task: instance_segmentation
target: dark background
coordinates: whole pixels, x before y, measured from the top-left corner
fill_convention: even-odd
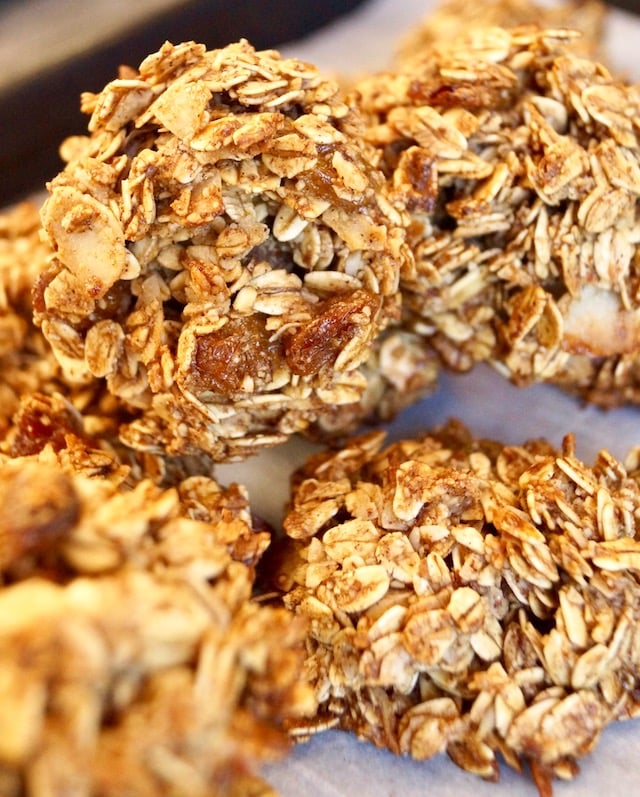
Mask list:
[[[0,208],[43,188],[46,180],[54,176],[63,165],[58,155],[58,145],[67,135],[85,133],[87,120],[79,111],[79,98],[82,91],[98,91],[115,76],[120,63],[136,67],[148,54],[157,51],[166,39],[176,43],[193,40],[206,44],[208,48],[221,47],[242,37],[246,38],[258,49],[275,47],[308,34],[362,4],[364,0],[322,0],[318,2],[295,0],[191,0],[172,10],[158,14],[142,26],[133,28],[115,41],[106,41],[98,47],[0,92]],[[6,0],[0,0],[0,7],[10,5]]]

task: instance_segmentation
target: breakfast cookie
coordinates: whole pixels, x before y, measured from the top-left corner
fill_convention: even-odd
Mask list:
[[[197,43],[168,44],[145,59],[137,70],[125,69],[99,93],[83,95],[82,108],[90,116],[88,135],[67,140],[60,149],[68,166],[51,181],[42,220],[55,254],[34,292],[35,316],[70,382],[104,378],[111,393],[139,411],[122,438],[134,448],[172,453],[205,451],[218,460],[240,458],[311,427],[326,410],[335,419],[337,406],[357,407],[368,385],[362,369],[379,334],[399,317],[399,271],[411,268],[402,215],[387,201],[384,176],[372,166],[358,114],[346,104],[335,83],[322,77],[314,66],[239,42],[211,52]]]
[[[320,705],[315,721],[296,725],[291,732],[302,738],[321,728],[338,727],[399,754],[423,760],[444,751],[463,768],[490,780],[498,778],[498,756],[517,769],[528,763],[542,794],[549,794],[552,778],[571,778],[578,772],[577,762],[594,748],[602,731],[612,721],[639,715],[640,634],[634,619],[640,609],[640,543],[637,530],[640,499],[636,452],[625,465],[603,450],[591,467],[577,459],[570,435],[559,449],[541,439],[514,446],[474,438],[462,424],[454,421],[423,436],[384,445],[384,433],[374,432],[355,438],[342,450],[313,455],[294,475],[290,506],[284,521],[286,537],[272,557],[275,579],[286,606],[310,622],[306,669]]]
[[[449,368],[461,372],[484,360],[520,386],[542,381],[556,383],[585,399],[606,406],[640,401],[639,221],[640,149],[637,120],[640,116],[640,88],[613,77],[603,64],[576,54],[571,46],[579,34],[563,28],[545,30],[526,28],[475,28],[466,36],[426,48],[409,68],[365,78],[358,85],[360,104],[368,119],[367,140],[376,147],[395,202],[403,202],[411,216],[408,239],[415,256],[415,271],[401,279],[405,327],[424,336]]]

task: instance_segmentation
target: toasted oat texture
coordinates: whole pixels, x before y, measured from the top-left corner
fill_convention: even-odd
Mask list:
[[[26,461],[27,457],[37,458],[48,448],[47,459],[53,458],[63,470],[88,476],[107,479],[118,485],[142,480],[145,476],[137,469],[134,473],[128,457],[119,456],[120,452],[109,443],[108,438],[99,440],[88,433],[90,419],[81,415],[69,400],[57,392],[50,395],[35,392],[22,396],[5,437],[0,440],[0,463],[15,459]]]
[[[276,576],[286,606],[309,620],[307,673],[315,688],[320,707],[316,723],[299,724],[292,732],[303,738],[318,728],[335,725],[396,753],[423,759],[445,751],[463,768],[493,781],[498,776],[498,753],[516,770],[528,763],[542,795],[550,795],[553,777],[570,778],[578,772],[577,760],[593,750],[604,727],[612,721],[639,715],[640,632],[635,619],[640,611],[640,486],[636,475],[604,450],[591,468],[576,458],[570,436],[559,451],[541,439],[513,447],[474,439],[462,425],[454,422],[420,438],[383,447],[384,433],[374,432],[354,439],[344,450],[316,455],[295,475],[290,509],[284,523],[288,538],[278,550]],[[637,451],[628,467],[637,468]]]
[[[363,426],[371,427],[392,420],[403,410],[433,392],[437,388],[441,365],[438,355],[421,334],[394,325],[382,332],[374,342],[369,357],[359,370],[366,380],[366,386],[359,402],[333,406],[322,411],[317,420],[304,431],[305,436],[313,441],[323,443],[329,442],[336,447],[349,436],[362,431]]]
[[[184,479],[194,475],[213,476],[216,464],[205,454],[180,455],[173,456],[137,451],[120,442],[118,432],[125,415],[112,406],[108,395],[100,394],[100,401],[80,408],[76,406],[78,395],[55,392],[49,395],[36,392],[22,395],[4,438],[0,437],[0,459],[36,455],[48,446],[53,451],[64,468],[89,476],[99,476],[132,486],[143,480],[149,480],[162,487],[173,487]]]
[[[45,267],[52,250],[40,239],[41,228],[38,205],[31,201],[26,201],[0,212],[0,436],[10,428],[12,414],[17,410],[21,395],[29,392],[59,390],[61,386],[60,369],[40,331],[32,322],[31,289],[38,275]]]
[[[607,9],[606,4],[597,0],[570,0],[558,3],[535,2],[531,0],[485,0],[480,3],[470,4],[464,0],[441,0],[425,17],[421,22],[402,38],[396,52],[397,63],[402,64],[421,57],[425,50],[436,44],[455,39],[464,31],[472,28],[495,27],[511,28],[524,25],[533,25],[543,28],[553,28],[564,27],[579,30],[582,35],[571,44],[578,54],[594,57],[601,53]]]
[[[121,463],[115,452],[88,437],[82,426],[82,419],[62,397],[35,396],[24,401],[18,416],[14,434],[7,439],[11,444],[0,458],[0,471],[6,483],[5,517],[0,535],[3,551],[18,551],[18,555],[0,557],[0,569],[11,573],[16,566],[23,577],[28,564],[35,573],[42,567],[54,579],[66,579],[71,565],[78,574],[109,572],[130,565],[153,570],[167,553],[156,549],[163,537],[168,539],[175,524],[175,539],[171,543],[177,555],[182,545],[184,554],[182,565],[192,567],[190,550],[197,553],[195,545],[205,548],[217,539],[225,543],[227,551],[225,562],[231,558],[243,563],[252,572],[270,542],[270,532],[255,528],[246,489],[237,483],[223,488],[211,476],[194,474],[180,478],[176,472],[172,489],[166,489],[133,471],[128,463]],[[55,484],[53,472],[59,470],[72,491],[80,496],[73,500],[72,520],[64,529],[64,546],[56,537],[52,552],[47,548],[46,567],[37,556],[24,559],[32,544],[39,550],[39,533],[24,527],[43,510],[48,518],[49,506],[57,513],[58,501],[45,490],[38,468],[46,468]],[[181,517],[191,519],[185,526],[186,536],[180,532]],[[198,565],[193,572],[210,577]],[[159,531],[158,523],[167,524],[165,531]],[[24,516],[24,522],[14,520]]]
[[[90,116],[88,136],[66,140],[61,150],[69,165],[49,185],[50,195],[43,208],[43,224],[57,254],[36,288],[35,316],[70,382],[105,378],[110,392],[140,411],[123,436],[133,448],[180,453],[205,450],[217,459],[239,458],[303,430],[337,405],[357,404],[368,386],[362,370],[377,336],[399,314],[398,272],[410,263],[401,214],[385,199],[386,181],[371,165],[371,154],[362,143],[360,118],[342,99],[334,82],[324,79],[314,67],[271,51],[257,52],[245,40],[211,52],[197,43],[168,44],[144,60],[138,70],[126,69],[100,93],[83,95],[82,109]]]
[[[77,473],[63,450],[48,444],[37,453],[4,461],[0,466],[0,673],[0,786],[5,797],[136,794],[140,796],[274,794],[255,774],[259,764],[285,754],[288,738],[282,723],[313,709],[313,696],[300,677],[303,660],[303,621],[282,608],[264,607],[250,600],[255,567],[269,540],[268,532],[254,530],[245,490],[237,485],[224,489],[206,476],[188,478],[167,491],[145,480],[127,491],[119,480]]]
[[[99,453],[99,448],[117,451],[110,460],[114,469],[125,463],[131,470],[130,479],[150,478],[166,487],[193,473],[212,473],[212,459],[203,454],[177,456],[133,450],[119,440],[119,427],[131,419],[132,413],[125,403],[110,395],[101,380],[94,378],[83,384],[71,383],[65,376],[41,330],[33,324],[32,289],[53,254],[51,248],[43,239],[38,205],[33,201],[25,201],[0,213],[0,451],[13,457],[33,453],[49,442],[58,450],[69,443],[72,458],[77,469],[90,471],[93,476],[104,467],[104,453]],[[79,446],[68,436],[80,437]],[[100,465],[93,461],[97,455]]]
[[[38,205],[30,199],[0,212],[0,433],[1,447],[6,450],[6,437],[16,435],[15,415],[21,412],[21,403],[37,396],[46,402],[53,396],[63,396],[83,417],[82,425],[88,427],[93,435],[117,435],[118,415],[121,411],[110,398],[96,378],[81,386],[68,383],[41,330],[33,322],[32,290],[40,275],[47,267],[53,251],[44,239]],[[30,436],[35,440],[39,437],[37,429],[26,429],[23,442],[28,448]]]
[[[612,77],[604,65],[576,55],[571,46],[577,34],[566,30],[481,28],[460,39],[429,48],[411,68],[368,78],[358,84],[363,107],[368,116],[368,140],[375,145],[397,201],[404,201],[411,214],[410,241],[416,257],[416,272],[401,280],[407,327],[423,335],[452,369],[465,371],[478,361],[488,361],[518,385],[548,380],[603,406],[640,401],[640,306],[638,302],[640,157],[638,137],[640,89]]]

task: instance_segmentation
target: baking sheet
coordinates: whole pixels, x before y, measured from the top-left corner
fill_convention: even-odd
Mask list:
[[[640,445],[640,409],[630,408],[608,411],[583,406],[555,388],[541,385],[525,390],[514,388],[487,367],[479,367],[466,376],[443,375],[438,391],[401,415],[389,428],[390,436],[412,435],[450,417],[460,418],[478,435],[499,439],[506,443],[519,443],[528,438],[543,436],[559,446],[565,433],[575,434],[578,455],[590,464],[603,446],[622,458],[633,444]],[[487,783],[457,768],[445,755],[421,763],[399,758],[338,731],[322,733],[306,744],[298,746],[287,760],[267,768],[264,775],[283,797],[340,797],[355,794],[370,797],[415,797],[433,794],[442,797],[534,797],[538,793],[528,774],[519,775],[503,766],[499,783]],[[355,73],[385,68],[400,37],[434,5],[420,0],[374,0],[314,36],[280,49],[283,53],[302,57],[327,70]],[[579,778],[555,785],[555,797],[599,797],[612,791],[630,797],[640,797],[640,719],[609,726],[594,753],[582,762]],[[249,487],[255,509],[277,526],[286,497],[288,472],[310,451],[310,445],[297,440],[239,465],[225,466],[217,472],[222,481],[237,478]],[[640,78],[640,64],[635,64],[640,36],[640,19],[626,12],[611,9],[607,26],[608,65],[634,79]]]

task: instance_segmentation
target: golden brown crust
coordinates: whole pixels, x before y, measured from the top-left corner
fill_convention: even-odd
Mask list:
[[[636,530],[640,507],[640,489],[636,477],[604,450],[591,468],[576,458],[570,437],[559,450],[541,439],[513,447],[476,439],[460,423],[451,423],[424,436],[383,447],[384,437],[379,431],[353,440],[344,450],[314,455],[296,474],[275,576],[287,606],[310,621],[306,668],[319,700],[318,725],[337,725],[394,752],[422,760],[445,750],[462,767],[490,780],[498,777],[498,754],[514,767],[530,762],[540,783],[577,773],[577,760],[592,751],[603,728],[614,720],[637,715],[638,639],[632,619],[640,606],[640,543]],[[314,732],[314,722],[294,728],[297,737]]]

